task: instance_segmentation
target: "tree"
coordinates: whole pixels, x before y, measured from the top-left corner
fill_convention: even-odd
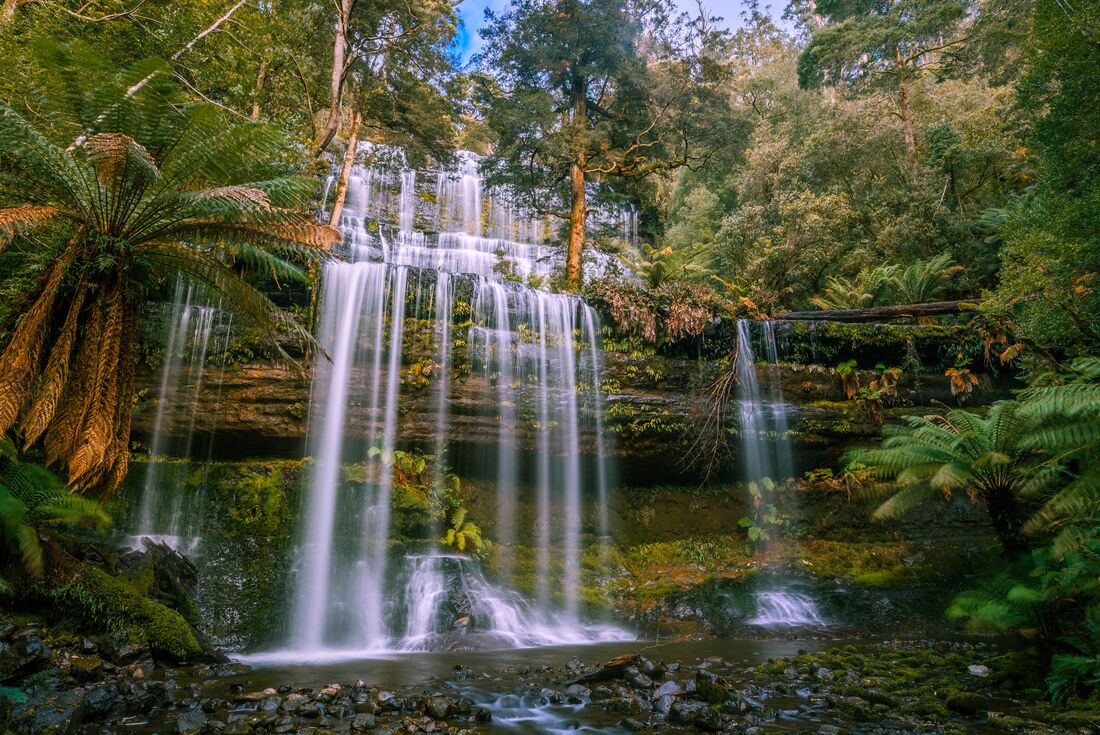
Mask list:
[[[349,86],[356,90],[352,105],[367,117],[367,126],[373,125],[381,132],[402,127],[401,122],[410,123],[409,113],[418,106],[429,105],[444,113],[443,122],[447,121],[449,111],[443,101],[442,73],[451,69],[446,50],[457,28],[455,14],[450,0],[430,0],[413,3],[394,3],[387,0],[339,0],[334,3],[336,10],[328,89],[329,107],[321,128],[314,137],[313,148],[319,154],[327,149],[342,124]],[[423,125],[439,124],[440,115],[432,115],[418,121]],[[453,139],[453,129],[445,131],[444,141]]]
[[[156,74],[161,62],[142,62],[106,78],[89,80],[79,58],[62,49],[57,74],[70,84],[70,93],[50,116],[53,139],[8,106],[0,111],[0,248],[33,249],[46,267],[24,298],[0,359],[0,433],[19,425],[25,448],[43,442],[49,462],[62,467],[72,488],[109,495],[118,488],[127,470],[138,310],[151,291],[169,279],[184,276],[212,290],[270,334],[288,329],[309,336],[262,294],[242,279],[238,270],[252,266],[282,278],[306,278],[293,262],[316,264],[340,235],[333,228],[317,224],[302,205],[314,182],[294,176],[278,130],[254,123],[227,126],[219,113],[208,106],[188,104],[168,75]],[[137,81],[151,79],[139,91],[127,96]]]
[[[704,159],[707,153],[694,147],[701,137],[719,135],[723,128],[720,116],[704,114],[725,102],[706,83],[717,67],[703,55],[691,52],[683,37],[683,26],[671,16],[670,6],[662,0],[622,3],[615,0],[516,0],[504,14],[488,14],[489,23],[482,32],[486,47],[476,60],[491,73],[479,76],[479,100],[489,127],[496,133],[497,144],[487,165],[490,184],[503,185],[525,196],[534,209],[568,222],[565,286],[573,292],[580,289],[591,183],[643,177]]]
[[[968,18],[969,3],[944,2],[937,0],[822,0],[816,3],[816,12],[825,22],[812,31],[810,40],[799,58],[798,71],[800,84],[807,86],[864,83],[884,87],[896,98],[896,114],[903,127],[906,153],[910,170],[915,173],[918,161],[917,139],[912,102],[912,87],[924,74],[945,64],[967,39],[964,21]]]
[[[1026,141],[1038,167],[1038,179],[1033,187],[1005,207],[988,212],[995,235],[1003,240],[998,286],[985,310],[1026,340],[1066,356],[1095,355],[1100,348],[1100,290],[1096,276],[1100,271],[1100,124],[1100,79],[1094,70],[1100,62],[1100,3],[1094,0],[1065,7],[1054,0],[1042,0],[1035,5],[1031,40],[1034,52],[1030,67],[1019,85],[1019,110],[1037,117]],[[1030,355],[1030,367],[1038,364]]]
[[[881,448],[852,450],[845,457],[846,464],[866,466],[877,478],[896,482],[901,488],[875,511],[876,518],[894,518],[937,494],[949,496],[962,491],[987,509],[998,538],[1008,555],[1014,556],[1029,547],[1021,531],[1025,518],[1020,506],[1020,496],[1042,482],[1043,476],[1032,471],[1037,460],[1033,447],[1027,443],[1027,424],[1016,401],[1002,401],[993,405],[986,416],[963,410],[953,410],[942,416],[908,416],[903,426],[888,427]]]

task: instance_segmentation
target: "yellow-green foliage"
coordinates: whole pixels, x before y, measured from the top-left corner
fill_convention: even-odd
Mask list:
[[[91,626],[107,631],[129,628],[136,637],[145,639],[154,651],[168,654],[181,659],[193,658],[201,654],[201,649],[189,626],[180,614],[140,594],[126,583],[95,567],[83,566],[68,581],[48,590],[48,594],[63,611]]]
[[[234,535],[245,537],[271,537],[285,534],[289,527],[289,510],[284,486],[287,479],[282,467],[268,465],[260,469],[244,469],[234,478],[227,480],[226,484],[234,495],[230,516],[235,522]]]

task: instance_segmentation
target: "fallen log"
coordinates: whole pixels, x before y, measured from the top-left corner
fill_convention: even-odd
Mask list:
[[[962,312],[975,309],[980,304],[980,300],[954,300],[911,304],[849,309],[782,312],[773,316],[777,320],[857,322],[867,322],[886,321],[896,319],[922,317]]]
[[[633,652],[621,655],[610,660],[598,670],[574,680],[571,684],[582,684],[602,682],[623,677],[627,668],[637,663],[640,659],[640,654]]]

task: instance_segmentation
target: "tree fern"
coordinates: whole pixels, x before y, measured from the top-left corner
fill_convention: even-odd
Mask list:
[[[121,71],[104,64],[79,45],[41,49],[48,74],[61,102],[31,121],[15,110],[0,106],[0,249],[32,233],[40,234],[49,262],[22,315],[9,336],[0,358],[0,434],[17,427],[26,437],[25,448],[43,440],[49,460],[63,469],[72,488],[110,495],[118,488],[127,469],[138,307],[160,285],[183,276],[217,294],[272,338],[287,331],[309,341],[308,333],[239,275],[244,267],[280,278],[305,281],[340,235],[332,228],[315,222],[307,209],[312,183],[295,173],[291,150],[278,129],[255,123],[228,125],[218,110],[189,103],[174,84],[155,75],[160,62],[141,62]],[[152,74],[157,78],[133,92],[134,85]]]
[[[1020,551],[1025,545],[1019,533],[1023,520],[1017,506],[1018,496],[1032,488],[1038,479],[1030,470],[1035,463],[1035,451],[1025,443],[1025,424],[1016,401],[1002,401],[993,405],[985,416],[959,409],[948,412],[945,416],[908,416],[902,426],[887,428],[885,438],[879,448],[853,450],[846,455],[846,464],[864,466],[877,478],[895,483],[900,489],[875,512],[878,518],[897,517],[935,493],[949,497],[960,492],[985,506],[989,512],[999,539],[1010,554]]]
[[[901,304],[914,304],[940,300],[949,287],[951,278],[961,271],[962,267],[954,264],[950,255],[945,252],[926,260],[920,260],[903,267],[895,269],[890,276],[888,289],[892,303]]]

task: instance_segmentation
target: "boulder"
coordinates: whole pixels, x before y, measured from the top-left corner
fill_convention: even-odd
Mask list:
[[[440,696],[434,696],[429,698],[426,704],[425,709],[426,714],[436,720],[444,720],[452,716],[456,713],[457,709],[455,705],[450,699]]]
[[[30,735],[72,735],[76,733],[83,719],[85,703],[85,693],[83,689],[71,689],[50,693],[46,696],[31,700],[18,706],[13,713],[13,719],[17,724],[16,731]]]
[[[47,668],[51,660],[49,648],[32,628],[18,633],[10,634],[8,641],[0,642],[0,682],[11,681]]]
[[[689,725],[694,723],[696,716],[704,709],[710,709],[706,703],[692,700],[681,700],[672,704],[668,715],[669,721],[675,724]]]
[[[206,714],[200,709],[190,709],[179,712],[176,719],[177,728],[179,733],[199,733],[205,728],[207,720]]]

